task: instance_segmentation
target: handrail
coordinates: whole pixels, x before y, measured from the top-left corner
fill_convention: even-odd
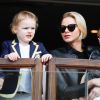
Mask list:
[[[87,69],[85,70],[91,69],[96,70],[100,70],[100,60],[95,60],[81,59],[67,58],[55,58],[51,59],[48,63],[48,70],[47,68],[48,76],[48,82],[47,91],[48,89],[47,96],[47,100],[56,100],[56,78],[55,71],[56,73],[56,68],[65,68],[74,69],[72,68],[77,69]]]
[[[42,85],[42,64],[40,59],[36,59],[36,60],[29,58],[21,58],[18,60],[14,62],[13,62],[9,60],[4,58],[0,58],[0,68],[32,68],[32,100],[42,100],[41,96],[42,98],[42,90],[41,85],[42,87],[41,83]]]
[[[79,68],[84,69],[92,69],[96,70],[96,69],[100,70],[100,60],[93,60],[85,59],[81,59],[67,58],[53,58],[53,60],[55,63],[57,67],[62,67],[66,68],[64,67],[71,68],[78,68],[81,69]]]
[[[1,58],[0,59],[0,68],[13,68],[14,65],[14,68],[24,68],[22,67],[27,68],[25,67],[29,68],[33,66],[34,64],[35,66],[35,62],[34,59],[28,58],[21,58],[16,61],[10,61],[9,59]]]

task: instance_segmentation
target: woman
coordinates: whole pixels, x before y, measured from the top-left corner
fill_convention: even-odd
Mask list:
[[[97,55],[100,55],[99,51],[96,50],[96,48],[88,48],[84,46],[82,41],[87,35],[87,28],[85,20],[82,15],[76,12],[66,12],[63,16],[61,22],[60,30],[61,36],[64,42],[65,42],[65,46],[64,47],[53,50],[50,52],[56,57],[72,58],[79,59],[95,59],[100,57]],[[85,96],[85,84],[80,84],[81,78],[83,74],[86,71],[81,70],[71,69],[57,69],[57,100],[70,100]],[[81,71],[81,73],[80,74],[77,72]],[[93,51],[94,53],[91,52]],[[96,55],[93,54],[95,53]],[[96,53],[97,52],[99,53]]]

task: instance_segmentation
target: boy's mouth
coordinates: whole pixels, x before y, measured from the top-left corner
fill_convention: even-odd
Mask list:
[[[26,37],[30,38],[31,37],[33,36],[31,35],[26,35]]]

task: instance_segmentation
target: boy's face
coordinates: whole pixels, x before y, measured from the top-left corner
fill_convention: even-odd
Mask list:
[[[30,18],[25,18],[27,19],[22,20],[16,27],[14,31],[15,31],[16,34],[19,41],[19,42],[24,43],[29,43],[29,40],[30,42],[33,38],[35,34],[36,26],[36,21],[34,19]]]

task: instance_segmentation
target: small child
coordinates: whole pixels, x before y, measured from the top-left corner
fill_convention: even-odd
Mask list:
[[[7,58],[12,61],[15,61],[19,59],[20,58],[39,58],[41,57],[43,63],[47,62],[48,60],[52,58],[52,55],[48,53],[42,43],[39,42],[37,43],[31,40],[34,38],[35,32],[37,30],[38,26],[38,19],[35,14],[31,13],[33,12],[26,11],[22,11],[15,15],[15,17],[13,19],[11,26],[12,33],[16,34],[16,39],[12,41],[4,41],[2,45],[2,57]],[[14,74],[9,74],[10,80],[4,80],[4,84],[4,85],[8,85],[7,86],[3,86],[2,90],[0,92],[3,93],[7,94],[6,97],[6,98],[10,98],[14,97],[14,98],[10,100],[31,100],[31,69],[27,68],[15,69],[14,68],[11,70],[16,70],[17,72],[10,71]],[[19,72],[21,72],[22,73],[20,82],[19,83],[18,90],[17,88],[19,77]],[[20,95],[17,93],[20,92],[20,91],[25,93],[24,96],[22,94]],[[6,84],[5,83],[6,81],[8,83]],[[4,94],[3,97],[5,97]],[[13,95],[8,95],[11,94]],[[15,95],[16,93],[16,97]],[[25,95],[26,93],[26,97]],[[4,89],[6,90],[3,90]],[[6,92],[3,92],[4,91]]]

